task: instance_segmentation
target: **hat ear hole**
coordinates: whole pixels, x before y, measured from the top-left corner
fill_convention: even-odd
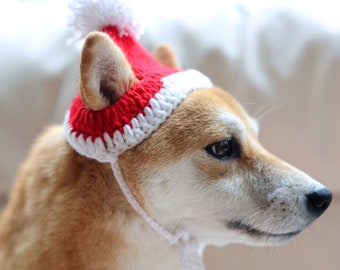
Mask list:
[[[81,56],[80,67],[80,91],[82,99],[88,109],[97,111],[108,107],[118,101],[138,80],[133,72],[131,67],[122,51],[111,39],[108,35],[100,32],[93,32],[88,35],[85,41]]]

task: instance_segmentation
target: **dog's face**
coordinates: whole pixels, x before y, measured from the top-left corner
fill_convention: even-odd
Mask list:
[[[320,184],[307,175],[267,152],[257,140],[257,126],[254,120],[250,118],[236,101],[224,91],[217,89],[208,89],[194,92],[181,104],[164,124],[145,142],[123,155],[122,159],[126,177],[132,181],[137,177],[141,182],[139,192],[145,207],[154,217],[172,232],[186,230],[201,243],[220,245],[238,242],[256,245],[274,245],[287,241],[300,232],[326,209],[330,202],[330,193]],[[128,164],[135,164],[134,168],[128,167]]]
[[[145,141],[121,155],[119,160],[124,178],[139,202],[150,215],[171,232],[188,231],[199,243],[221,245],[238,242],[256,245],[274,245],[285,242],[298,234],[309,224],[324,212],[331,200],[331,194],[327,189],[307,175],[269,153],[262,147],[257,138],[258,128],[256,123],[230,95],[220,89],[214,88],[194,91],[180,104],[166,121]],[[98,60],[93,62],[98,52],[118,49],[105,43],[111,43],[106,39],[97,35],[85,47],[83,53],[86,57],[81,66],[81,71],[86,70],[85,78],[89,77],[88,70],[94,70],[95,78],[100,78],[101,70],[105,70],[105,81],[107,85],[107,69],[98,66]],[[131,70],[124,61],[119,65],[119,58],[112,53],[115,62],[114,83],[121,83],[125,89],[136,80],[132,74],[120,80],[119,74],[131,74]],[[86,102],[87,106],[99,109],[105,107],[108,100],[98,88],[91,92],[96,94],[100,98],[92,97]],[[91,85],[91,80],[84,80],[81,87],[86,90]],[[82,89],[84,101],[88,94]]]

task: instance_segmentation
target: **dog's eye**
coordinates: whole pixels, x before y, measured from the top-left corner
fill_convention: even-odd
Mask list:
[[[240,156],[240,149],[239,145],[237,141],[234,137],[232,137],[210,144],[204,148],[207,152],[207,153],[218,159],[223,160],[228,160],[234,158],[236,158]]]

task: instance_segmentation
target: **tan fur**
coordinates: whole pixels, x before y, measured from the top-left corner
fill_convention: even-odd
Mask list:
[[[194,91],[181,103],[161,126],[148,139],[118,157],[124,179],[143,208],[166,229],[173,233],[185,231],[202,247],[209,244],[220,245],[237,242],[255,245],[277,245],[290,239],[301,231],[318,216],[307,205],[306,195],[312,191],[323,189],[321,185],[307,175],[269,153],[263,148],[257,139],[256,124],[235,99],[222,89],[214,88]],[[170,270],[181,269],[178,244],[171,246],[149,226],[130,206],[117,185],[110,166],[79,155],[67,143],[61,126],[55,126],[47,129],[38,139],[20,170],[10,195],[9,201],[0,218],[0,254],[1,270],[92,269],[146,270],[155,269]],[[119,97],[135,79],[120,50],[106,36],[95,33],[88,37],[82,54],[81,73],[81,94],[88,107],[94,110],[104,108],[110,104],[105,96],[97,89],[90,88],[93,80],[103,75],[108,85],[114,85]],[[241,148],[239,157],[228,160],[219,160],[205,150],[208,145],[231,137],[236,138]],[[108,70],[113,74],[107,74],[102,70],[111,60],[120,67]],[[173,55],[165,50],[167,60],[162,62],[173,66]],[[104,55],[110,55],[111,59],[104,59]]]
[[[134,214],[119,190],[110,168],[106,165],[85,158],[77,154],[68,144],[64,138],[62,127],[51,127],[39,138],[28,159],[23,165],[11,193],[8,205],[2,215],[0,223],[0,253],[1,269],[103,269],[109,265],[114,267],[117,250],[111,248],[113,243],[124,250],[124,242],[116,231],[117,227]]]
[[[180,67],[178,62],[173,51],[168,45],[163,44],[159,46],[158,46],[154,53],[155,58],[161,63],[167,66],[174,68],[178,68]]]
[[[258,141],[247,114],[237,101],[230,96],[227,92],[217,88],[192,92],[182,103],[169,118],[152,136],[126,153],[124,153],[120,159],[123,168],[130,168],[124,172],[124,178],[137,180],[142,183],[143,179],[140,178],[144,171],[152,173],[156,173],[154,169],[162,168],[186,155],[195,155],[197,151],[202,151],[202,149],[210,143],[224,139],[229,132],[228,127],[216,119],[216,108],[238,116],[245,124],[247,128],[248,140],[251,140],[258,145],[256,149],[245,141],[243,145],[243,158],[239,161],[243,163],[244,168],[252,166],[252,157],[258,158],[262,156],[263,161],[269,161],[278,167],[284,167],[283,163],[278,159],[274,157],[263,148]],[[230,168],[228,163],[217,162],[205,156],[196,155],[193,159],[198,171],[200,171],[205,174],[207,179],[218,179],[226,175]],[[136,164],[132,169],[129,164]]]
[[[228,93],[217,88],[212,89],[194,91],[187,99],[185,99],[182,103],[168,119],[153,135],[154,140],[148,139],[142,144],[136,146],[127,153],[123,155],[123,159],[128,155],[141,157],[137,164],[136,168],[142,168],[142,164],[147,165],[150,160],[153,167],[164,166],[171,160],[177,160],[188,153],[197,149],[202,149],[208,144],[225,138],[228,131],[228,127],[220,122],[216,120],[216,116],[215,112],[217,108],[237,115],[247,124],[247,130],[252,137],[256,137],[249,121],[246,113],[242,108]],[[158,147],[151,147],[156,140]],[[166,157],[161,159],[156,157]],[[198,126],[196,123],[200,123]]]

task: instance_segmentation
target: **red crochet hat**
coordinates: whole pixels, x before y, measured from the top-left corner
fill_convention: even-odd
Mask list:
[[[129,91],[114,104],[104,109],[96,111],[87,108],[79,95],[74,100],[65,118],[65,134],[72,147],[81,154],[105,163],[111,159],[112,155],[116,156],[141,142],[160,126],[178,105],[191,91],[212,86],[210,80],[198,71],[192,70],[179,70],[162,65],[137,41],[141,28],[139,22],[132,15],[131,8],[121,1],[110,1],[78,0],[71,7],[74,13],[72,23],[84,36],[93,31],[98,30],[108,34],[123,52],[139,82],[133,85]]]
[[[181,70],[168,67],[161,64],[137,41],[141,28],[137,19],[132,16],[131,9],[123,1],[115,0],[76,0],[71,7],[74,16],[71,22],[73,26],[81,32],[81,36],[85,36],[93,31],[101,31],[106,33],[121,50],[131,67],[134,74],[138,80],[130,89],[113,104],[100,110],[92,110],[87,107],[79,94],[73,101],[70,108],[65,117],[65,136],[72,147],[80,154],[97,160],[101,162],[110,162],[116,180],[129,203],[151,227],[172,245],[177,244],[181,245],[180,257],[185,270],[204,270],[202,259],[199,254],[199,246],[186,231],[171,233],[154,219],[143,209],[130,190],[122,175],[118,160],[118,155],[140,143],[159,127],[187,95],[194,90],[211,87],[212,85],[209,79],[198,71],[192,70]]]

